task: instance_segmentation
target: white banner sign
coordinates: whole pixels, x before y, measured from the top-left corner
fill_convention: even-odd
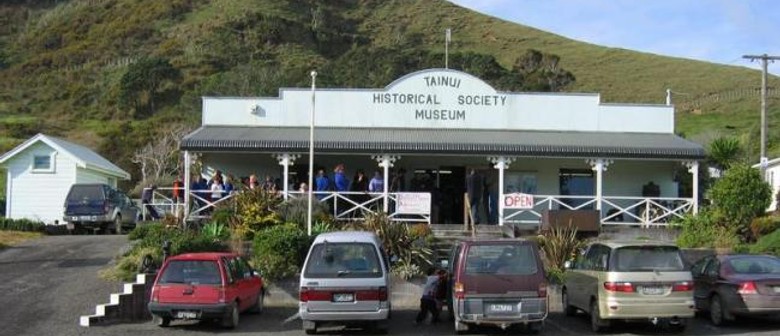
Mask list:
[[[402,214],[415,214],[426,215],[430,214],[431,201],[431,197],[430,193],[397,193],[397,203],[396,212]]]
[[[504,209],[532,209],[534,206],[534,196],[530,194],[518,193],[513,193],[509,194],[504,194]]]

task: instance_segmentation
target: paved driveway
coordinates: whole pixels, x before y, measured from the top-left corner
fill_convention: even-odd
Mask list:
[[[44,236],[43,238],[26,242],[20,245],[0,251],[0,335],[77,335],[86,332],[78,324],[79,315],[94,313],[95,304],[109,301],[109,293],[119,291],[120,284],[106,282],[98,278],[98,270],[104,268],[127,242],[126,236]]]

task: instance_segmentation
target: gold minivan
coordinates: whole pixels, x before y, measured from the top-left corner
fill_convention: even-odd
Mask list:
[[[694,316],[695,310],[693,299],[693,284],[691,272],[687,269],[678,247],[670,243],[647,241],[602,241],[589,244],[584,253],[569,265],[562,290],[562,302],[566,316],[574,316],[579,309],[590,314],[591,329],[595,332],[605,331],[615,320],[630,321],[647,321],[665,326],[676,331],[684,330],[689,319]]]

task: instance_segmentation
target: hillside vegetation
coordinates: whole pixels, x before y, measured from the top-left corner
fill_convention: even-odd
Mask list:
[[[737,135],[749,148],[750,159],[757,159],[758,143],[760,73],[754,70],[591,45],[476,13],[442,0],[5,0],[0,5],[0,153],[39,132],[65,137],[93,148],[136,176],[138,168],[129,160],[133,152],[172,124],[198,125],[201,95],[275,96],[280,87],[308,87],[310,69],[319,70],[318,84],[327,87],[384,87],[398,77],[420,69],[443,66],[444,28],[452,28],[451,66],[477,75],[502,90],[531,91],[580,91],[601,93],[603,102],[664,103],[667,87],[676,92],[677,131],[703,144],[720,135]],[[773,91],[770,113],[770,128],[780,126],[780,95]],[[779,132],[771,132],[770,151],[780,155]],[[780,80],[772,76],[770,85],[777,88]]]

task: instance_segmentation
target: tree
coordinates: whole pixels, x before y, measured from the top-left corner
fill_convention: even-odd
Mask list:
[[[136,113],[147,111],[149,115],[155,114],[155,102],[161,94],[160,90],[164,83],[179,79],[181,75],[178,69],[172,66],[167,59],[159,58],[143,58],[129,65],[127,70],[120,80],[120,103],[127,108],[132,107]]]
[[[771,186],[762,180],[759,170],[753,168],[746,164],[734,164],[727,170],[722,178],[716,182],[710,191],[715,208],[722,213],[730,224],[736,227],[738,232],[746,238],[750,238],[749,224],[756,217],[764,214],[771,201]]]
[[[739,161],[742,154],[742,148],[738,139],[730,137],[718,137],[710,143],[708,156],[710,161],[721,170],[726,170]]]
[[[174,125],[158,137],[153,141],[148,143],[143,147],[137,150],[132,157],[132,162],[140,166],[142,181],[157,181],[164,177],[176,176],[179,172],[179,150],[181,139],[190,132],[190,128],[183,125]]]

